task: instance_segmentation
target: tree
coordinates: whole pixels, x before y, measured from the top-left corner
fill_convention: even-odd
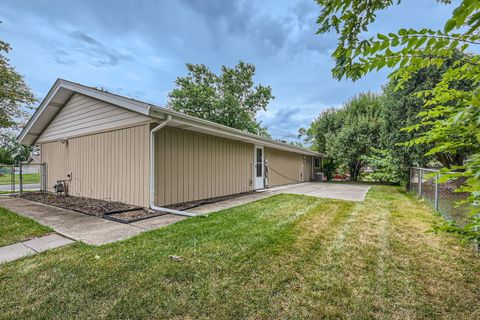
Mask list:
[[[413,131],[402,130],[406,127],[416,126],[421,124],[421,118],[417,115],[424,110],[425,100],[421,97],[416,96],[417,93],[433,89],[442,79],[443,75],[448,68],[462,59],[464,55],[458,52],[452,58],[439,68],[436,66],[430,66],[419,70],[413,73],[409,79],[405,81],[401,87],[398,87],[398,80],[392,80],[385,86],[383,91],[385,96],[383,112],[384,124],[381,135],[381,147],[391,155],[390,158],[394,165],[402,169],[403,173],[401,179],[404,182],[408,181],[409,167],[416,166],[425,166],[434,161],[438,162],[447,168],[453,168],[462,165],[464,161],[470,154],[471,150],[463,148],[457,150],[453,153],[439,152],[429,156],[424,155],[434,147],[436,143],[413,144],[407,143],[420,137],[429,128],[423,127]],[[456,86],[465,90],[472,90],[470,82],[466,81],[459,81]]]
[[[364,155],[361,157],[365,164],[373,170],[368,176],[370,178],[375,181],[393,183],[398,184],[402,182],[403,178],[403,170],[402,166],[399,166],[394,155],[393,154],[392,150],[387,149],[383,149],[371,148],[371,155]]]
[[[16,142],[15,137],[12,131],[18,128],[22,123],[27,115],[27,111],[30,107],[29,105],[36,101],[28,86],[24,82],[23,76],[18,73],[13,66],[11,66],[6,55],[10,52],[11,48],[9,44],[0,40],[0,163],[11,164],[21,161],[25,161],[25,153],[29,154],[28,148],[21,146]]]
[[[378,146],[381,126],[382,97],[378,95],[370,93],[364,93],[350,99],[342,108],[338,109],[331,108],[325,110],[314,120],[309,129],[300,131],[307,135],[306,140],[312,142],[314,149],[326,155],[334,167],[346,167],[349,171],[351,180],[356,181],[364,164],[363,156],[369,154],[372,147]]]
[[[454,168],[462,172],[448,176],[452,178],[461,176],[466,178],[467,185],[462,190],[471,192],[471,200],[480,200],[480,133],[480,81],[480,56],[466,51],[470,46],[480,44],[480,2],[476,0],[463,0],[452,13],[452,17],[445,23],[443,30],[403,28],[395,32],[373,36],[368,36],[368,26],[375,21],[377,12],[393,5],[393,0],[375,0],[367,1],[345,0],[316,0],[321,7],[318,33],[326,33],[333,30],[338,36],[338,44],[332,55],[335,63],[332,73],[335,78],[349,78],[355,80],[370,72],[385,68],[398,68],[389,76],[397,82],[396,89],[400,89],[419,70],[432,66],[439,68],[447,66],[440,81],[433,88],[416,93],[414,96],[424,98],[426,109],[419,113],[421,119],[420,123],[409,127],[408,132],[422,130],[419,136],[411,141],[410,145],[433,145],[426,155],[447,154],[455,154],[464,149],[471,149],[471,154],[462,165]],[[461,52],[464,56],[450,66],[446,65],[457,52]],[[467,90],[456,85],[461,81],[468,81],[473,89]],[[480,226],[478,221],[469,227]],[[478,207],[472,215],[480,213]],[[450,0],[441,0],[442,3],[450,3]]]
[[[3,147],[0,147],[0,164],[11,165],[14,163],[13,158],[8,149]]]
[[[313,120],[308,129],[302,128],[299,129],[299,137],[302,137],[306,143],[311,145],[311,149],[320,152],[326,152],[326,146],[327,140],[326,133],[331,132],[335,132],[340,129],[342,125],[338,110],[332,107],[325,109]]]
[[[14,133],[10,130],[0,134],[0,164],[18,164],[27,160],[32,152],[33,148],[32,146],[24,145],[19,144]]]
[[[18,128],[18,127],[27,114],[26,110],[29,108],[29,105],[35,102],[34,97],[29,88],[25,83],[22,75],[17,72],[14,67],[10,65],[7,57],[5,56],[11,49],[9,44],[0,40],[0,121],[0,129],[9,128]]]
[[[187,76],[177,78],[175,82],[176,86],[169,95],[169,107],[177,111],[244,131],[265,136],[269,136],[267,131],[256,118],[259,111],[266,110],[268,104],[274,97],[269,86],[254,85],[253,77],[255,73],[255,65],[241,61],[233,68],[222,66],[220,75],[216,75],[206,66],[202,64],[186,64],[188,72]]]

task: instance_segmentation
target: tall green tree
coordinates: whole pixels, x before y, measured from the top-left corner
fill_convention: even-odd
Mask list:
[[[270,86],[264,86],[260,84],[255,85],[253,79],[255,72],[255,65],[241,61],[233,68],[222,66],[220,75],[216,75],[206,66],[202,64],[186,64],[188,72],[187,76],[177,78],[175,82],[176,86],[169,95],[169,107],[177,111],[244,131],[265,136],[269,136],[267,131],[256,118],[259,111],[266,110],[268,104],[274,97]]]
[[[332,73],[337,79],[348,78],[355,80],[370,72],[388,67],[396,70],[389,76],[398,83],[396,88],[401,88],[415,73],[424,68],[432,66],[439,68],[447,65],[458,51],[464,54],[461,60],[446,68],[441,80],[431,89],[417,92],[416,96],[425,99],[425,110],[420,112],[421,122],[408,128],[410,132],[421,130],[420,136],[411,141],[411,145],[433,145],[426,155],[434,155],[440,153],[453,155],[464,149],[471,149],[471,155],[466,159],[464,164],[454,169],[462,171],[449,177],[462,176],[466,178],[467,185],[463,190],[471,192],[472,200],[480,200],[480,56],[467,51],[470,47],[480,45],[480,2],[476,0],[462,0],[453,11],[450,19],[445,22],[443,30],[405,28],[385,34],[371,35],[368,31],[370,24],[374,22],[378,12],[400,2],[391,0],[374,0],[368,1],[346,0],[316,0],[322,9],[318,20],[319,28],[318,33],[336,32],[338,39],[338,44],[332,55],[335,63]],[[457,87],[458,81],[468,81],[473,89],[467,90]],[[441,0],[442,4],[450,4],[451,0]],[[478,222],[474,222],[470,227],[479,226]],[[479,208],[473,214],[480,212]]]
[[[22,75],[18,73],[10,63],[6,55],[10,52],[11,46],[6,42],[0,40],[0,163],[11,164],[26,160],[24,155],[30,151],[16,143],[13,131],[20,127],[28,114],[28,109],[30,109],[30,105],[36,101],[28,86],[26,84]]]
[[[18,128],[27,115],[27,111],[30,105],[35,102],[34,97],[24,80],[22,75],[17,72],[14,67],[10,65],[9,60],[6,55],[11,49],[9,44],[0,40],[0,129],[11,128]]]
[[[425,100],[417,94],[434,88],[440,82],[447,69],[456,63],[460,63],[464,56],[458,52],[452,58],[439,68],[435,66],[426,67],[414,72],[408,80],[404,81],[402,86],[398,88],[398,80],[391,80],[384,88],[384,106],[383,111],[384,125],[381,136],[381,148],[390,151],[392,161],[404,171],[400,180],[406,181],[408,177],[408,168],[412,166],[425,166],[434,161],[441,164],[446,168],[454,168],[462,165],[471,152],[469,148],[461,148],[452,153],[439,152],[426,157],[427,152],[435,147],[435,143],[414,144],[405,142],[413,141],[423,135],[429,128],[424,126],[420,127],[416,130],[403,130],[403,128],[421,125],[421,119],[418,114],[425,110]],[[466,91],[473,89],[469,81],[461,80],[454,85],[460,89]]]
[[[313,144],[313,148],[320,152],[325,154],[335,166],[346,168],[350,174],[350,178],[354,181],[358,180],[361,170],[365,165],[363,156],[370,154],[372,147],[378,146],[380,138],[380,132],[382,125],[382,97],[372,93],[363,93],[351,99],[344,104],[342,108],[336,109],[332,108],[324,110],[312,123],[309,129],[300,131],[306,136],[306,140]]]

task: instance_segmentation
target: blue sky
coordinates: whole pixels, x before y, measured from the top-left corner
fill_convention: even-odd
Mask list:
[[[110,91],[164,106],[177,76],[185,75],[185,63],[204,63],[217,72],[222,64],[233,66],[241,59],[257,65],[256,82],[271,86],[276,99],[269,105],[268,111],[260,113],[259,118],[275,139],[296,140],[298,128],[308,126],[312,119],[323,109],[330,106],[339,106],[350,97],[363,91],[378,91],[387,80],[388,70],[369,75],[357,82],[333,80],[330,72],[333,62],[329,56],[337,43],[334,35],[315,35],[316,26],[315,22],[320,10],[313,0],[278,1],[270,0],[257,1],[191,0],[164,1],[144,0],[140,1],[50,0],[3,0],[0,6],[0,38],[10,43],[14,49],[9,56],[12,63],[23,75],[37,97],[42,99],[57,77],[63,78],[91,86],[103,87]],[[402,4],[382,12],[371,29],[371,33],[395,31],[403,27],[420,27],[441,28],[450,15],[454,5],[442,5],[433,0],[404,0]]]

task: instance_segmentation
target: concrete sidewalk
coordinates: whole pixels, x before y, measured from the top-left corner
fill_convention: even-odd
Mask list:
[[[184,219],[184,217],[172,215],[165,215],[127,224],[120,223],[93,216],[88,215],[73,211],[59,208],[15,197],[0,197],[0,206],[8,209],[23,216],[31,218],[40,223],[54,229],[54,231],[69,238],[84,242],[88,244],[96,245],[100,245],[126,239],[145,231],[154,229],[168,225]]]
[[[73,240],[63,237],[57,234],[52,234],[44,236],[6,246],[0,247],[0,264],[6,262],[12,261],[26,256],[42,252],[51,249],[56,248],[70,244],[74,242]]]

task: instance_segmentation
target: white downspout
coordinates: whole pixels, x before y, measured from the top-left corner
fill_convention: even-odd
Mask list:
[[[187,216],[191,217],[197,215],[197,214],[161,207],[155,206],[155,180],[156,172],[155,167],[156,169],[155,160],[155,133],[167,125],[172,119],[171,115],[167,115],[167,119],[163,122],[154,128],[150,132],[150,161],[149,159],[150,171],[149,179],[150,185],[150,191],[149,204],[151,209],[153,210],[166,212],[178,215]]]

